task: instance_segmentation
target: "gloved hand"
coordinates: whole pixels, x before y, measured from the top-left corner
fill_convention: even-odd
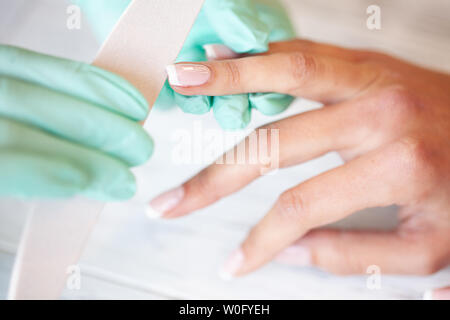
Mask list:
[[[153,146],[152,140],[137,122],[145,118],[148,111],[147,103],[138,91],[124,79],[99,68],[86,64],[45,55],[9,46],[0,45],[0,196],[29,197],[67,197],[78,194],[101,200],[122,200],[131,197],[135,191],[135,180],[129,168],[142,163],[148,159],[152,152]]]
[[[207,59],[203,46],[211,44],[221,44],[225,45],[237,53],[255,53],[267,51],[269,42],[285,40],[295,37],[295,33],[283,8],[277,0],[206,0],[204,5],[176,61],[203,61]],[[176,103],[185,113],[202,114],[208,112],[211,107],[218,122],[224,129],[238,129],[243,128],[249,123],[251,115],[251,108],[257,109],[262,113],[268,115],[276,114],[285,110],[293,100],[291,96],[275,93],[256,93],[214,97],[204,96],[185,96],[173,92],[167,82],[155,104],[155,108],[166,108]],[[128,4],[128,0],[89,1],[85,0],[74,0],[83,9],[94,28],[100,39],[104,40],[121,14]]]

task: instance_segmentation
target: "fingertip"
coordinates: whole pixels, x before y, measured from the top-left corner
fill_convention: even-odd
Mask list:
[[[154,147],[154,143],[152,138],[142,126],[134,122],[122,123],[124,127],[111,127],[109,136],[111,141],[106,141],[100,146],[103,151],[123,161],[127,166],[132,167],[140,165],[146,162],[150,158],[153,153]]]
[[[197,63],[186,63],[184,62],[166,66],[166,72],[168,76],[168,80],[170,85],[172,86],[174,90],[178,87],[197,87],[206,84],[210,80],[211,76],[211,71],[209,67],[205,64]]]
[[[174,92],[170,86],[167,80],[166,80],[162,89],[155,102],[153,106],[153,108],[161,110],[168,110],[174,106]]]
[[[235,52],[231,49],[225,45],[221,44],[207,44],[203,46],[207,59],[211,61],[215,60],[232,59],[239,57],[239,54]]]
[[[111,201],[122,201],[127,200],[134,196],[136,192],[136,183],[134,175],[128,170],[123,170],[123,172],[116,172],[115,178],[112,179],[109,183],[105,182],[101,191],[106,200]]]
[[[450,300],[450,287],[444,287],[442,288],[432,289],[425,291],[424,296],[424,300]]]
[[[178,77],[178,74],[176,69],[176,65],[170,65],[166,66],[166,72],[168,76],[168,81],[171,86],[182,86],[182,85]]]
[[[230,255],[226,260],[219,270],[219,276],[224,280],[228,281],[235,278],[239,273],[244,264],[245,260],[244,251],[240,248],[238,248],[230,254]]]
[[[426,290],[423,295],[422,299],[425,300],[433,300],[433,290],[429,289],[430,290]]]
[[[258,11],[253,1],[207,1],[205,4],[205,12],[210,22],[219,19],[224,23],[218,23],[213,25],[214,30],[228,47],[239,53],[258,52],[262,52],[267,51],[269,39],[270,31],[267,25],[260,20]]]
[[[204,96],[198,95],[188,96],[177,93],[174,93],[175,102],[180,108],[183,112],[187,113],[200,115],[209,112],[212,104],[212,97],[208,96]]]
[[[250,107],[256,109],[263,114],[269,116],[278,114],[286,110],[290,105],[294,99],[294,97],[285,94],[275,93],[250,93],[249,96]]]
[[[251,111],[249,106],[248,95],[246,94],[240,94],[238,95],[231,95],[214,97],[213,103],[213,107],[214,115],[217,121],[222,128],[226,130],[236,130],[243,129],[249,124],[251,117]]]
[[[92,86],[96,89],[97,95],[96,99],[104,99],[101,103],[105,108],[110,108],[123,114],[131,119],[139,121],[146,119],[149,111],[149,106],[147,101],[143,94],[132,84],[126,79],[116,74],[93,65],[84,65],[80,70],[85,69],[88,75]]]
[[[150,159],[153,154],[154,150],[154,141],[150,135],[143,129],[142,128],[143,134],[143,136],[141,140],[140,147],[140,151],[138,156],[136,159],[134,166],[140,165],[144,163]]]
[[[146,209],[146,216],[150,219],[158,219],[162,217],[163,215],[163,213],[159,212],[149,205]]]
[[[203,48],[205,52],[205,54],[208,60],[216,60],[218,56],[218,54],[215,49],[213,44],[209,45],[204,45]]]
[[[172,210],[176,208],[178,204],[182,201],[185,195],[184,188],[183,186],[180,186],[165,192],[152,199],[149,204],[147,210],[147,216],[150,218],[166,218],[167,213]]]
[[[221,267],[218,272],[218,277],[225,281],[230,281],[234,279],[234,276],[232,275],[228,272],[222,267]]]

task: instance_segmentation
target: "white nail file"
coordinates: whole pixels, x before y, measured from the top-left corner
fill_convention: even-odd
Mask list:
[[[121,75],[138,88],[147,99],[149,106],[153,105],[166,79],[165,67],[174,62],[179,51],[200,10],[204,0],[133,0],[102,47],[93,64]],[[64,201],[39,202],[29,215],[16,258],[9,290],[9,299],[57,299],[65,286],[69,268],[77,263],[104,204],[96,201],[80,198],[76,198]]]

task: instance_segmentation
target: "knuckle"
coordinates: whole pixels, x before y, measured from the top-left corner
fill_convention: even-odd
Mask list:
[[[291,75],[296,84],[303,84],[315,74],[317,69],[317,64],[316,60],[313,56],[305,54],[301,52],[295,52],[290,54],[289,55],[289,64]]]
[[[290,220],[296,220],[303,219],[306,211],[306,205],[301,192],[292,190],[288,190],[281,194],[277,203],[278,209],[277,211],[282,218]]]
[[[234,88],[238,86],[241,78],[240,69],[238,65],[235,61],[231,60],[227,61],[224,61],[224,67],[226,71],[226,82],[229,86]]]
[[[403,153],[407,161],[413,165],[416,166],[424,161],[426,157],[426,147],[424,143],[420,139],[413,137],[406,137],[400,140],[400,152]]]
[[[421,139],[414,137],[404,137],[399,142],[398,150],[400,162],[400,167],[404,170],[404,174],[408,177],[410,181],[419,185],[424,185],[425,182],[433,182],[437,177],[437,169],[433,164],[432,157],[433,159],[433,153],[429,145]]]
[[[403,85],[398,84],[387,87],[383,90],[379,98],[379,106],[386,108],[393,120],[398,122],[402,122],[410,117],[415,115],[418,109],[419,104],[414,94],[410,89]]]
[[[382,138],[392,139],[401,136],[410,130],[414,125],[420,115],[420,101],[412,91],[403,84],[393,84],[383,88],[374,90],[366,99],[362,99],[360,111],[364,116],[362,119],[366,119],[363,122],[369,133]]]

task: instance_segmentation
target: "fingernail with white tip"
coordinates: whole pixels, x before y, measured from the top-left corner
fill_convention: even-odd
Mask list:
[[[276,256],[275,260],[278,262],[289,265],[302,266],[307,266],[311,265],[311,255],[310,250],[306,247],[298,245],[292,245],[294,246],[287,247]]]
[[[232,59],[236,58],[240,55],[235,52],[226,46],[221,44],[208,44],[203,46],[206,56],[208,60],[213,60]]]
[[[178,76],[176,70],[176,66],[174,65],[170,65],[166,66],[166,72],[168,76],[168,79],[169,83],[176,86],[181,85],[180,80],[179,82]]]
[[[181,201],[184,196],[184,191],[183,187],[178,187],[168,191],[162,194],[151,200],[147,209],[147,216],[150,218],[158,218],[163,217],[165,213],[172,209],[176,207],[177,204]]]
[[[219,271],[219,275],[222,279],[227,281],[233,279],[243,264],[245,258],[242,249],[237,249],[232,253],[220,269]]]
[[[433,300],[433,291],[431,290],[426,290],[423,295],[423,300]]]
[[[193,86],[199,86],[206,83],[210,78],[211,73],[210,69],[206,66],[201,64],[183,63],[177,63],[179,64],[170,65],[166,67],[166,71],[168,76],[168,80],[171,85],[176,86],[188,87]]]

